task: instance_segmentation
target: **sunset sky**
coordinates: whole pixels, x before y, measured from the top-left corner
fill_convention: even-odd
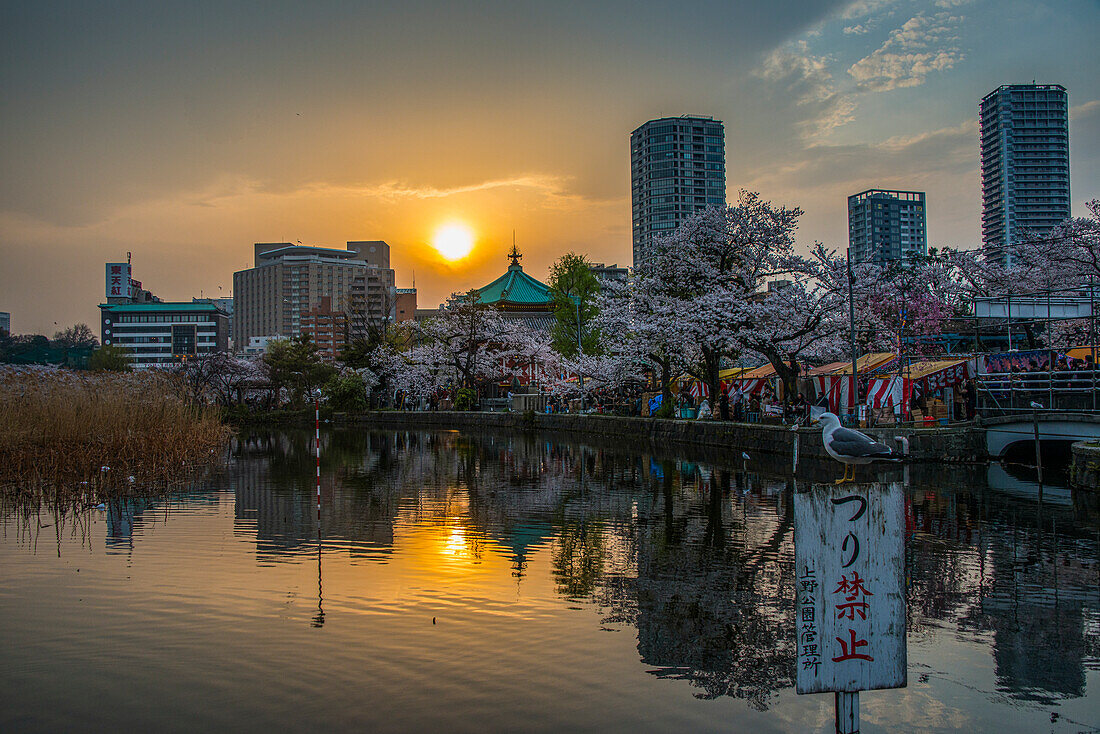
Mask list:
[[[229,294],[233,271],[251,266],[252,242],[283,241],[342,247],[346,240],[386,239],[400,287],[417,283],[420,306],[435,306],[451,292],[485,284],[504,269],[514,229],[529,273],[544,279],[549,264],[569,249],[607,263],[630,264],[629,132],[650,118],[691,113],[715,116],[726,124],[728,197],[747,187],[776,202],[805,208],[799,240],[846,248],[846,195],[874,186],[927,191],[929,244],[971,247],[980,243],[980,193],[977,106],[981,97],[1003,83],[1060,83],[1069,89],[1073,212],[1100,195],[1100,4],[1095,0],[857,0],[853,2],[406,2],[2,3],[0,24],[0,311],[11,311],[14,333],[47,332],[80,320],[96,325],[103,292],[103,264],[133,252],[135,277],[167,301]],[[476,240],[469,257],[448,265],[430,245],[434,231],[448,222],[466,223]]]

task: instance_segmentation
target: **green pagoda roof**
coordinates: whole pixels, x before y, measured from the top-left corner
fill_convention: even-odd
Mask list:
[[[478,290],[479,303],[496,306],[506,310],[538,311],[551,309],[552,301],[547,285],[526,274],[518,263],[519,255],[513,248],[512,263],[505,274]]]

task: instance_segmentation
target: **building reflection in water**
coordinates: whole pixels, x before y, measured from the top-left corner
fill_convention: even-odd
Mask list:
[[[793,521],[790,478],[754,472],[716,460],[689,462],[673,454],[642,454],[631,448],[600,448],[528,437],[472,437],[451,433],[334,431],[322,437],[323,543],[364,562],[382,562],[401,549],[401,534],[415,527],[436,532],[439,555],[474,562],[488,551],[506,556],[518,584],[524,581],[533,554],[547,550],[556,594],[597,607],[604,623],[636,629],[639,656],[653,675],[689,681],[700,698],[733,696],[763,710],[774,693],[794,684]],[[908,632],[911,644],[945,625],[972,639],[990,639],[998,688],[1004,695],[1041,702],[1084,695],[1086,669],[1100,667],[1100,578],[1096,506],[1045,504],[988,490],[976,470],[915,467],[907,508]],[[237,532],[254,538],[260,563],[298,562],[317,551],[312,434],[289,433],[241,435],[234,447],[231,477]]]

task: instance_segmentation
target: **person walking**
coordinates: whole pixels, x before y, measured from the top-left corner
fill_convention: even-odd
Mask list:
[[[728,391],[729,390],[723,387],[719,400],[719,416],[721,421],[730,421],[730,401]]]
[[[974,418],[976,413],[976,385],[974,379],[967,379],[964,385],[963,394],[965,409],[966,419],[971,422]]]

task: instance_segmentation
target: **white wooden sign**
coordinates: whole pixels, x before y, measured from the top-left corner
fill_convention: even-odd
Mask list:
[[[871,484],[815,485],[794,495],[796,577],[797,689],[798,694],[905,687],[907,679],[904,572],[904,486],[900,483],[875,483]]]
[[[131,282],[131,263],[105,263],[106,274],[105,293],[107,298],[132,297]]]

